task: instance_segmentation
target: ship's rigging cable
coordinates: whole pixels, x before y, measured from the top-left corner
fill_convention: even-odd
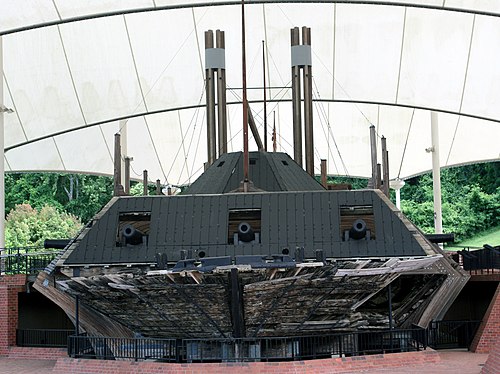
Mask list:
[[[343,168],[347,176],[351,176],[350,175],[344,161],[341,153],[335,138],[331,129],[331,125],[325,110],[322,102],[320,102],[319,106],[321,110],[318,112],[321,114],[320,116],[322,115],[325,121],[327,121],[327,127],[330,135],[333,141],[341,162]],[[315,89],[314,91],[313,89],[313,95],[316,95],[320,100],[321,98],[320,93],[315,80],[313,76],[313,81]],[[332,154],[332,158],[333,160],[333,156]]]
[[[415,109],[413,109],[412,115],[410,121],[404,146],[403,151],[402,158],[401,156],[401,161],[397,177],[399,180],[401,172],[404,159],[407,146],[412,125],[414,117],[415,111]]]
[[[196,33],[197,29],[197,23],[201,21],[207,13],[208,8],[201,16],[198,21],[196,21],[193,14],[193,22],[194,26],[190,33],[186,36],[171,58],[157,77],[147,92],[143,93],[141,83],[138,82],[141,92],[142,100],[137,104],[132,113],[135,113],[142,104],[148,112],[146,99],[170,66],[189,39],[193,33]],[[169,184],[167,175],[164,170],[163,165],[157,151],[156,147],[154,143],[146,116],[143,116],[144,121],[153,146],[154,151],[166,184]],[[135,63],[133,49],[127,29],[127,34],[133,60],[135,67]],[[121,132],[122,128],[128,122],[127,118],[119,128],[119,132]],[[134,168],[131,166],[132,172],[138,176],[143,175],[136,172]],[[169,175],[175,162],[175,158],[168,173]],[[185,141],[181,133],[181,135],[182,138],[181,147]],[[198,46],[199,50],[199,43],[198,38],[196,38]],[[125,28],[126,26],[126,20],[124,16]]]
[[[356,100],[352,98],[346,90],[334,76],[332,72],[330,70],[316,53],[312,49],[312,53],[313,53],[315,57],[324,68],[328,74],[330,74],[334,81],[337,84],[347,97],[354,106],[365,119],[367,121],[369,125],[372,125],[372,123],[367,116],[360,108],[356,102]],[[336,99],[333,96],[332,99]],[[314,81],[314,76],[313,79]]]
[[[291,80],[284,85],[280,89],[270,100],[273,100],[273,105],[269,110],[269,113],[276,109],[281,101],[285,96],[289,87]],[[236,100],[241,101],[241,97],[237,94],[236,89],[229,86],[227,86],[227,91],[231,93],[236,99]],[[261,114],[262,110],[253,112],[256,118],[262,119]],[[230,137],[229,141],[232,141],[232,139],[239,135],[242,129],[240,129],[231,137]],[[287,141],[279,136],[280,138],[290,146],[292,145]],[[263,124],[258,124],[258,127],[261,128]],[[272,133],[268,132],[268,135]],[[281,96],[278,98],[279,94]]]
[[[192,141],[194,134],[196,126],[196,121],[193,120],[198,117],[199,108],[197,108],[191,119],[190,123],[186,131],[185,135],[183,135],[181,130],[181,143],[179,146],[170,166],[167,176],[168,177],[172,171],[172,170],[182,148],[184,147],[185,137],[189,132],[191,127],[194,122],[194,127],[192,137],[189,144],[187,152],[188,153],[190,152]],[[205,83],[200,96],[198,103],[198,105],[202,105],[201,104],[205,90]],[[180,177],[184,169],[184,164],[181,170]],[[188,179],[192,179],[190,175]],[[196,154],[198,152],[195,152],[195,156]],[[180,116],[179,121],[180,123]],[[187,169],[187,165],[186,166]]]

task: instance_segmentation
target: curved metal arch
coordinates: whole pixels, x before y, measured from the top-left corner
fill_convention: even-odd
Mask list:
[[[163,109],[149,112],[143,112],[121,117],[117,117],[101,121],[90,123],[86,125],[79,126],[39,137],[14,145],[5,148],[5,152],[33,143],[91,127],[96,126],[103,125],[124,120],[158,114],[184,110],[204,108],[205,104],[194,105]],[[373,101],[338,99],[314,99],[313,102],[341,103],[354,104],[381,105],[379,106],[398,107],[430,111],[477,119],[496,123],[500,125],[500,119],[496,119],[467,113],[463,113],[443,109],[405,104]],[[291,102],[291,99],[273,99],[266,102]],[[227,105],[242,105],[239,101],[227,102]],[[250,100],[250,104],[263,103],[263,100]]]
[[[130,9],[126,9],[67,18],[44,22],[1,31],[0,36],[6,35],[47,27],[95,19],[122,15],[143,13],[159,11],[208,7],[229,6],[241,5],[241,1],[234,1],[223,1],[215,3],[202,2],[198,2],[190,4],[181,4],[157,6]],[[500,13],[461,8],[415,3],[409,3],[369,0],[362,0],[358,1],[354,0],[300,0],[296,1],[292,0],[253,0],[246,5],[273,4],[340,4],[363,5],[389,6],[411,8],[429,9],[488,16],[495,17],[500,17]]]

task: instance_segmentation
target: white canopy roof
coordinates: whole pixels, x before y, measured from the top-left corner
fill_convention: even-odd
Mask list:
[[[113,0],[30,0],[18,1],[0,0],[0,32],[3,36],[4,84],[4,105],[15,113],[5,114],[5,170],[10,171],[71,171],[112,175],[113,134],[122,129],[126,143],[124,154],[133,157],[132,177],[141,178],[143,169],[147,169],[151,180],[159,179],[164,184],[187,184],[200,174],[207,158],[204,75],[204,30],[225,30],[229,135],[229,151],[242,150],[241,79],[241,6],[239,1]],[[246,1],[248,83],[251,106],[262,134],[263,126],[262,83],[262,40],[266,44],[268,97],[269,149],[274,118],[278,134],[278,149],[293,155],[290,56],[290,29],[296,26],[311,26],[314,105],[315,166],[319,174],[319,158],[328,158],[328,173],[355,176],[370,176],[369,125],[375,125],[378,135],[387,137],[392,177],[405,178],[431,169],[431,155],[424,150],[431,146],[430,110],[439,111],[440,154],[442,166],[500,159],[500,2],[493,0],[426,0],[422,1]]]

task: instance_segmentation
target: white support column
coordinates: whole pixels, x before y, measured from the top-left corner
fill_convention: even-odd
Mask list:
[[[121,153],[122,157],[121,162],[121,179],[120,183],[125,187],[125,158],[129,156],[128,154],[128,150],[127,146],[128,144],[127,133],[128,121],[126,120],[120,120],[119,123],[120,143]]]
[[[5,186],[4,165],[5,161],[4,154],[4,109],[3,76],[3,52],[2,37],[0,34],[0,148],[2,151],[2,156],[0,162],[0,248],[5,248]]]
[[[390,181],[390,187],[395,190],[396,198],[396,206],[400,211],[401,209],[401,205],[400,192],[401,188],[403,188],[405,184],[406,183],[402,180],[398,178],[395,179]]]
[[[439,136],[438,115],[436,112],[431,112],[431,138],[432,144],[431,148],[432,156],[433,183],[434,201],[434,213],[435,233],[440,234],[443,232],[442,227],[442,219],[441,196],[440,169],[439,141]]]

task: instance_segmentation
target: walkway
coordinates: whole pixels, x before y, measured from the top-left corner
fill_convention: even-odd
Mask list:
[[[383,374],[392,373],[419,374],[443,374],[447,373],[452,374],[479,374],[489,354],[482,354],[472,353],[465,350],[443,350],[445,351],[438,351],[442,362],[435,364],[408,366],[402,368],[381,370],[359,371],[357,373]],[[46,374],[51,373],[56,361],[54,360],[36,360],[18,359],[0,358],[0,374],[28,374],[32,373],[41,374]]]

